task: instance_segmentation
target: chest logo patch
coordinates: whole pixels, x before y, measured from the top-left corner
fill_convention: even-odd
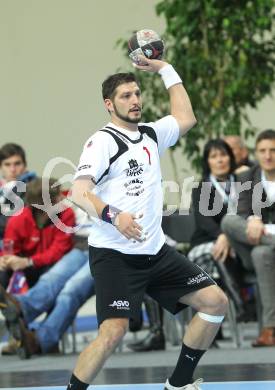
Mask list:
[[[128,161],[129,166],[130,167],[126,169],[126,175],[132,177],[138,176],[142,174],[143,172],[143,164],[138,164],[137,160],[133,159],[132,159]]]

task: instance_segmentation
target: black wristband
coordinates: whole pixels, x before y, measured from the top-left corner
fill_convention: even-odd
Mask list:
[[[106,205],[103,209],[102,211],[101,218],[103,221],[114,225],[114,222],[117,216],[117,215],[122,211],[112,206],[108,205]]]
[[[112,224],[112,221],[110,215],[109,209],[109,205],[106,205],[102,211],[102,213],[101,217],[103,221],[108,223]]]

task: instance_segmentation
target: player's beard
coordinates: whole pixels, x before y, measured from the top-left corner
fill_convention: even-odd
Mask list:
[[[138,116],[140,117],[132,118],[127,115],[124,115],[119,112],[115,104],[113,104],[114,110],[115,113],[118,118],[126,122],[130,123],[134,123],[136,124],[140,122],[141,116],[142,115]],[[140,113],[141,115],[141,110]]]

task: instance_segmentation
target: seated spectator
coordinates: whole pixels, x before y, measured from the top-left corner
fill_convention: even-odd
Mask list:
[[[72,323],[76,315],[78,310],[94,293],[94,283],[90,271],[87,251],[85,252],[78,249],[74,249],[68,253],[56,264],[47,272],[43,274],[37,283],[25,294],[14,296],[8,294],[0,285],[0,307],[6,319],[8,328],[12,335],[17,341],[19,356],[27,358],[34,354],[46,353],[53,350],[64,333]],[[43,322],[41,322],[36,330],[29,330],[28,325],[43,313],[49,313]]]
[[[133,343],[128,343],[127,346],[130,349],[136,352],[142,352],[156,350],[165,350],[165,338],[163,328],[163,310],[159,304],[149,296],[145,295],[143,300],[145,305],[146,312],[148,317],[149,325],[149,331],[145,337],[141,340]],[[137,329],[133,329],[133,320],[129,323],[130,330],[134,331]],[[140,325],[137,330],[141,329],[142,323],[142,319],[141,317]]]
[[[27,206],[23,208],[20,214],[9,218],[5,231],[4,239],[8,239],[13,241],[13,255],[0,256],[0,284],[6,289],[13,271],[19,270],[23,271],[30,287],[34,285],[41,274],[48,270],[51,266],[62,258],[73,246],[73,239],[72,235],[65,233],[53,224],[47,213],[31,205],[34,204],[43,204],[42,191],[42,178],[33,179],[27,186],[26,199]],[[68,208],[60,213],[60,220],[67,226],[73,227],[75,223],[74,212]],[[53,204],[57,203],[60,199],[60,186],[52,187],[55,180],[51,179],[49,191],[52,203]]]
[[[239,318],[244,315],[243,301],[240,296],[236,275],[239,270],[237,260],[231,256],[231,250],[229,242],[226,236],[221,229],[221,221],[225,214],[230,211],[234,205],[235,177],[233,173],[235,169],[235,162],[233,152],[226,142],[220,139],[211,140],[205,145],[203,155],[203,169],[202,180],[199,184],[198,188],[194,188],[192,192],[192,209],[194,213],[195,223],[195,230],[191,239],[191,250],[188,255],[189,259],[197,264],[214,278],[220,280],[223,288],[228,292],[235,304]]]
[[[86,300],[94,294],[94,286],[89,267],[87,238],[91,222],[86,213],[77,208],[73,210],[76,218],[77,227],[74,239],[74,248],[69,252],[48,271],[41,276],[35,286],[29,289],[27,293],[20,295],[11,295],[6,293],[4,289],[0,287],[0,306],[6,319],[7,324],[11,334],[15,337],[15,351],[19,354],[21,358],[27,358],[34,354],[40,353],[53,352],[57,350],[59,340],[67,329],[72,323],[78,310]],[[39,328],[34,331],[29,329],[28,326],[32,321],[42,313],[48,313],[47,317],[39,324]],[[68,202],[64,199],[62,203],[68,206]]]
[[[7,192],[13,192],[20,196],[24,194],[16,191],[16,183],[12,183],[15,181],[22,181],[26,183],[34,179],[37,175],[33,172],[28,172],[26,158],[24,149],[19,145],[13,143],[9,143],[2,146],[0,150],[0,170],[1,174],[0,183],[0,204],[1,208],[0,213],[0,239],[3,239],[5,227],[9,216],[5,215],[5,208],[11,209],[13,205],[9,200],[4,191],[4,186]],[[8,184],[11,183],[11,186]]]
[[[237,215],[229,215],[225,217],[222,223],[222,228],[224,232],[229,238],[231,244],[241,259],[244,267],[248,270],[255,270],[261,298],[262,307],[263,309],[262,318],[263,328],[258,338],[253,344],[254,347],[275,346],[275,307],[274,303],[275,293],[275,255],[274,251],[275,245],[275,146],[275,130],[265,130],[259,134],[256,140],[256,155],[259,165],[253,167],[239,176],[238,180],[246,184],[246,188],[240,192],[239,198]]]
[[[13,296],[7,293],[0,286],[0,307],[5,317],[9,330],[16,340],[20,357],[27,358],[34,354],[46,353],[56,349],[58,342],[64,333],[72,323],[76,315],[78,310],[94,293],[94,282],[90,272],[89,263],[87,238],[91,222],[86,213],[76,207],[75,214],[78,228],[75,234],[75,248],[70,251],[47,272],[42,275],[37,283],[25,294]],[[43,313],[48,313],[47,317],[41,322],[36,330],[29,329],[28,325]]]
[[[223,137],[223,139],[231,148],[233,152],[235,158],[236,168],[234,173],[237,174],[247,170],[255,164],[253,161],[249,160],[249,154],[248,149],[244,143],[241,137],[236,135],[228,135]]]

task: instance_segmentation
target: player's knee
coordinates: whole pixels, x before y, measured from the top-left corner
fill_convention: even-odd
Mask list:
[[[228,299],[224,292],[219,288],[217,288],[215,294],[214,301],[213,299],[215,314],[225,315],[227,311],[228,307]]]
[[[218,287],[217,286],[214,286],[207,288],[205,292],[205,301],[201,308],[200,307],[200,311],[210,314],[217,315],[225,315],[227,311],[228,307],[228,299],[224,292]]]
[[[126,333],[128,329],[129,320],[127,319],[108,319],[103,322],[100,327],[99,331],[99,335],[101,338],[102,342],[104,345],[106,350],[111,350],[117,346],[122,339]]]

